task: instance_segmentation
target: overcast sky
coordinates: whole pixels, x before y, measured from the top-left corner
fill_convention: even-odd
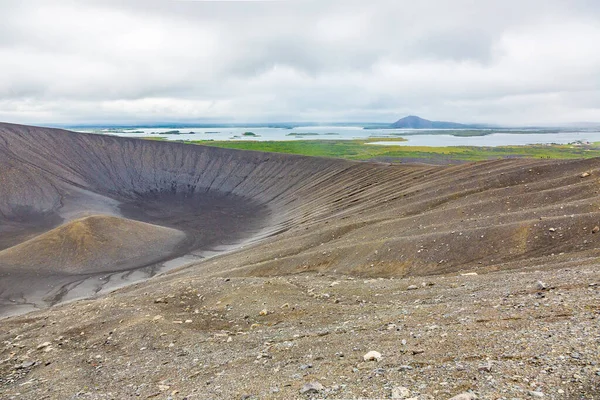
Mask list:
[[[110,1],[0,0],[0,121],[30,123],[137,123],[159,121],[201,122],[210,121],[246,122],[271,121],[393,121],[410,113],[430,119],[480,123],[517,124],[549,124],[600,120],[600,0],[448,0],[212,2],[192,1]]]

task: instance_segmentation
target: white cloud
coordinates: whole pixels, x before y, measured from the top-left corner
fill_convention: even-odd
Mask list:
[[[0,26],[0,120],[25,123],[196,121],[274,121],[278,120],[355,121],[392,121],[410,112],[430,118],[470,122],[509,123],[548,123],[591,120],[600,121],[600,53],[595,49],[600,40],[600,6],[596,2],[548,0],[489,2],[462,0],[391,1],[203,2],[141,1],[137,2],[0,1],[4,24]]]

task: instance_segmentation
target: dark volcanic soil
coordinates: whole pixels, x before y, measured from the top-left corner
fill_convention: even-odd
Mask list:
[[[42,129],[5,124],[0,126],[0,164],[2,168],[0,194],[0,316],[23,312],[79,297],[93,295],[220,252],[228,246],[235,245],[250,238],[260,238],[270,219],[269,207],[243,195],[211,188],[210,184],[219,184],[217,171],[207,171],[205,163],[213,163],[203,153],[187,151],[183,145],[173,151],[152,146],[148,150],[141,141],[126,141],[122,144],[130,150],[114,153],[115,139],[48,129]],[[159,236],[150,241],[155,232],[138,227],[136,234],[120,232],[108,222],[100,226],[88,226],[81,245],[77,246],[76,267],[63,259],[64,237],[59,234],[36,241],[37,236],[63,223],[62,230],[73,229],[69,221],[90,215],[123,217],[171,228],[186,233],[186,240],[177,239],[177,247],[171,241]],[[110,258],[111,250],[120,241],[127,241],[128,257]],[[115,235],[115,241],[104,246],[92,246],[93,239]],[[175,164],[157,162],[154,158],[168,159]],[[19,245],[33,239],[31,246]],[[104,221],[124,221],[118,218]]]
[[[223,254],[92,300],[82,300],[0,321],[0,398],[54,399],[77,398],[106,399],[137,398],[210,399],[251,398],[389,398],[444,399],[468,391],[484,399],[597,399],[600,388],[600,270],[600,160],[570,161],[512,159],[449,166],[391,165],[253,152],[80,134],[60,130],[3,124],[0,131],[0,243],[8,248],[74,219],[90,215],[110,215],[177,229],[187,234],[179,253],[201,254],[233,245]],[[103,278],[117,285],[157,272],[153,266],[138,265],[118,274],[97,276],[94,282],[68,284],[61,288],[61,301],[95,293]],[[365,361],[362,356],[372,350],[382,353],[380,361]],[[81,253],[83,265],[100,253]],[[4,278],[4,308],[11,306]],[[0,264],[0,271],[10,271],[13,266]]]

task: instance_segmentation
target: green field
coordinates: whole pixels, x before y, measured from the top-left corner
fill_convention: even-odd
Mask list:
[[[373,138],[365,140],[309,140],[287,141],[186,141],[185,143],[196,144],[226,148],[306,155],[313,156],[342,158],[356,160],[371,160],[375,159],[401,162],[410,159],[427,159],[438,162],[458,160],[465,161],[478,161],[492,159],[516,157],[566,159],[600,157],[600,144],[595,143],[590,145],[541,145],[490,147],[430,147],[379,145],[369,144],[369,141],[386,140],[390,139],[377,139]]]

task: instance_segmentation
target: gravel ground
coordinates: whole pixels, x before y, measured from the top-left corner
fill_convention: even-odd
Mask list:
[[[473,393],[481,399],[600,399],[600,273],[590,260],[579,260],[546,272],[533,268],[517,271],[470,275],[454,274],[423,278],[389,279],[365,279],[316,273],[270,278],[212,278],[166,277],[98,299],[59,306],[39,315],[35,314],[4,320],[0,358],[0,394],[6,399],[110,399],[133,398],[179,399],[393,398],[447,399],[462,393]],[[372,350],[382,354],[378,360],[364,361],[364,356]]]

